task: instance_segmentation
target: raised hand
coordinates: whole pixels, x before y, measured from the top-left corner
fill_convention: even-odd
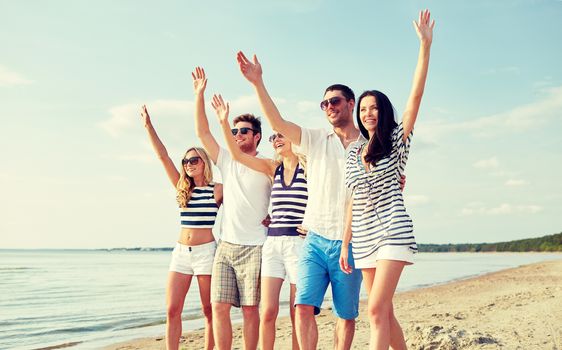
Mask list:
[[[244,76],[250,83],[255,84],[262,78],[262,69],[261,65],[258,60],[256,55],[253,56],[253,62],[251,62],[240,50],[237,54],[237,59],[239,66],[240,70]]]
[[[143,121],[145,127],[151,124],[150,116],[149,115],[147,110],[146,105],[142,105],[141,108],[141,117]]]
[[[211,104],[215,111],[220,122],[224,122],[228,123],[229,108],[229,104],[224,102],[222,97],[223,96],[214,94],[212,99]]]
[[[414,21],[413,22],[414,27],[419,38],[421,42],[431,43],[433,35],[433,29],[435,24],[435,20],[430,20],[430,12],[428,9],[420,11],[419,16],[418,22]]]
[[[201,67],[196,67],[194,72],[192,72],[193,83],[194,91],[195,94],[199,94],[204,92],[206,87],[207,81],[207,80],[204,69]]]

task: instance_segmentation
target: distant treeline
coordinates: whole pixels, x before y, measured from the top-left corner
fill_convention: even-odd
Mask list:
[[[536,238],[518,240],[506,242],[490,243],[462,244],[418,244],[418,248],[420,252],[562,252],[562,233],[554,234]]]

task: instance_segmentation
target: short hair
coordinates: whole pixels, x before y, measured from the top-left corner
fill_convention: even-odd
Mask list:
[[[262,137],[261,121],[259,117],[255,117],[253,114],[247,113],[248,114],[243,114],[236,117],[233,121],[234,125],[235,125],[239,122],[248,122],[252,124],[252,127],[254,131],[254,133],[258,133],[260,134],[260,138],[257,143],[258,146],[261,141]]]
[[[347,86],[342,84],[334,84],[325,89],[324,95],[329,91],[335,91],[333,90],[341,91],[344,97],[349,101],[350,100],[354,100],[355,102],[355,96],[353,90]]]

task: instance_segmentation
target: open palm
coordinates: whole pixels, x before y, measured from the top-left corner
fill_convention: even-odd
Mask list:
[[[261,65],[257,59],[256,55],[253,56],[253,62],[251,61],[240,51],[237,55],[237,62],[238,60],[240,70],[246,79],[252,83],[257,82],[262,76],[262,69]]]
[[[431,43],[433,35],[433,29],[435,24],[435,20],[431,20],[431,15],[429,10],[420,11],[419,17],[417,22],[414,20],[413,24],[420,41],[428,42]]]
[[[229,108],[229,104],[224,102],[224,101],[221,95],[217,95],[215,94],[212,99],[211,104],[215,111],[220,122],[228,122]]]
[[[196,94],[204,92],[207,82],[204,69],[201,67],[196,67],[194,72],[192,72],[192,73],[194,92]]]

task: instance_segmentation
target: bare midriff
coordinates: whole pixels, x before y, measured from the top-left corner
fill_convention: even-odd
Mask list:
[[[182,228],[180,234],[178,242],[181,244],[189,246],[195,246],[204,244],[215,241],[211,228]]]

